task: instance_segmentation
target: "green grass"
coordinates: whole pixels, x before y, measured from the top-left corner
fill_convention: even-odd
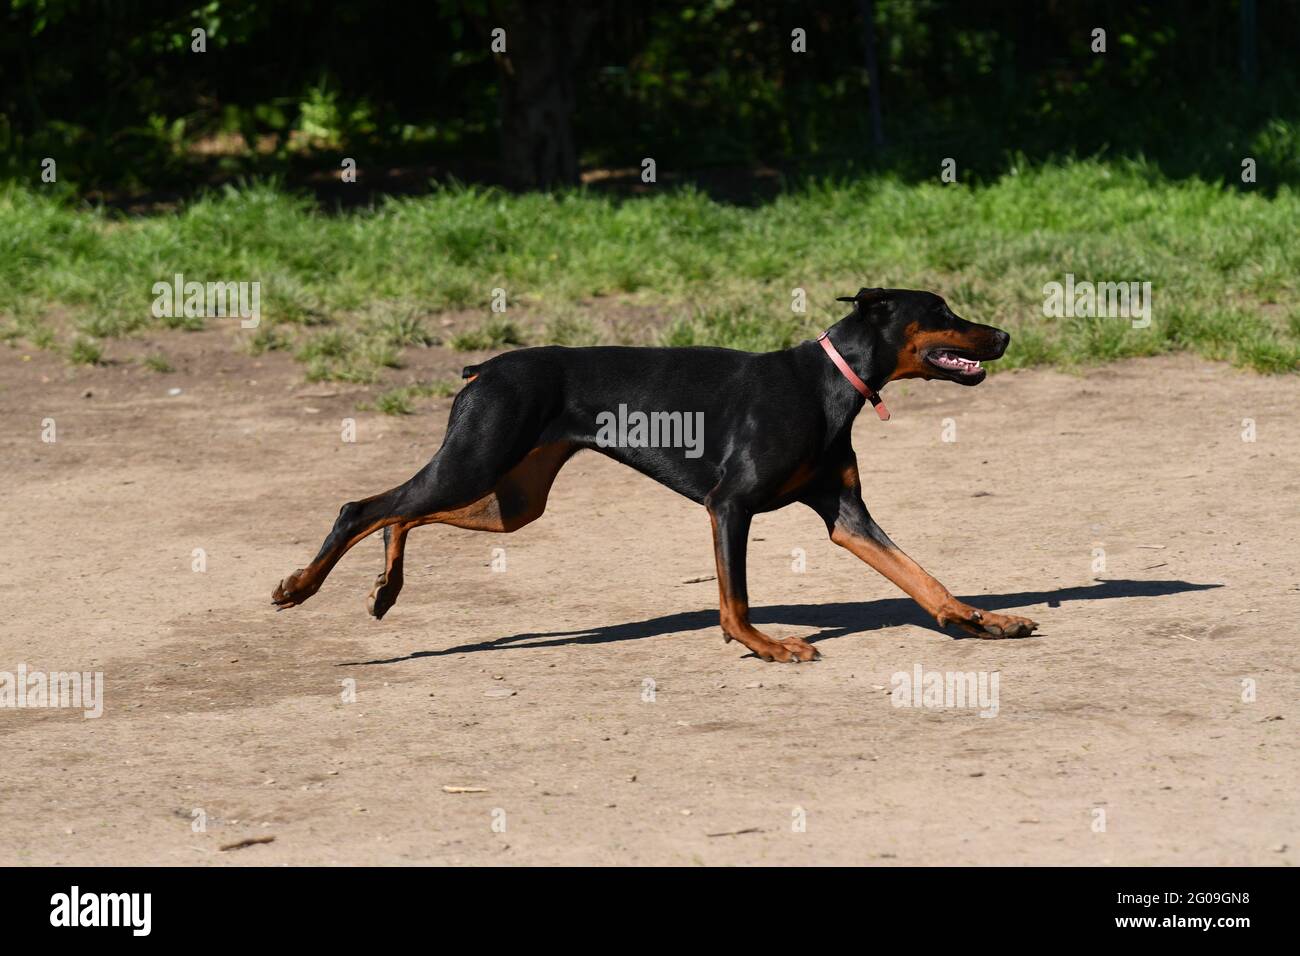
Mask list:
[[[458,333],[452,337],[449,344],[454,349],[458,351],[491,350],[523,345],[525,342],[523,334],[516,323],[508,319],[494,316],[481,324],[478,329]]]
[[[254,333],[246,339],[245,346],[248,352],[253,355],[260,355],[270,351],[286,350],[291,347],[291,340],[275,323],[263,318]]]
[[[374,408],[384,414],[395,415],[411,414],[414,410],[413,403],[417,398],[436,397],[449,397],[458,391],[460,383],[444,380],[434,382],[413,384],[388,390],[380,394],[375,400]]]
[[[1001,366],[1072,365],[1183,350],[1267,372],[1295,370],[1300,359],[1300,196],[1285,186],[1271,196],[1194,180],[1168,181],[1146,164],[1085,162],[1039,167],[1019,166],[985,186],[909,184],[887,177],[814,185],[753,208],[722,204],[687,189],[623,201],[586,192],[510,195],[487,189],[447,189],[428,196],[389,200],[369,211],[332,217],[265,184],[216,192],[166,216],[121,220],[38,191],[0,186],[0,336],[47,348],[131,334],[147,326],[209,327],[236,319],[154,319],[151,286],[177,272],[202,281],[261,281],[262,326],[240,333],[249,350],[292,349],[310,378],[372,382],[401,363],[403,350],[437,342],[424,320],[447,311],[477,311],[482,318],[446,343],[458,350],[497,349],[527,343],[589,344],[610,338],[598,320],[606,303],[641,308],[667,320],[648,329],[645,340],[769,350],[806,337],[844,314],[834,297],[867,285],[925,288],[943,293],[957,313],[1012,330],[1013,348]],[[1154,300],[1151,328],[1134,330],[1125,319],[1057,319],[1043,316],[1043,285],[1067,274],[1094,281],[1150,281]],[[495,289],[505,290],[509,314],[490,312]],[[791,311],[795,288],[806,291],[807,312]]]
[[[164,374],[173,372],[174,368],[166,357],[158,352],[145,357],[143,364],[149,369],[157,373]]]
[[[99,365],[102,360],[102,350],[98,343],[86,338],[76,337],[71,343],[68,349],[68,361],[75,365]]]
[[[548,344],[577,347],[601,344],[603,336],[595,324],[585,317],[565,314],[554,317],[546,324],[543,337]]]
[[[804,315],[792,313],[771,315],[743,302],[728,306],[716,306],[697,310],[689,316],[674,320],[660,336],[660,344],[672,346],[720,345],[760,351],[768,351],[786,348],[812,333],[812,329]]]

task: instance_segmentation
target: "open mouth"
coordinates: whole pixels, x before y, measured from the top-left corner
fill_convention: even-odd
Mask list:
[[[986,376],[986,370],[981,366],[981,361],[996,358],[996,355],[977,355],[965,350],[950,348],[936,348],[925,353],[924,359],[929,365],[943,373],[945,377],[967,384],[977,384]]]

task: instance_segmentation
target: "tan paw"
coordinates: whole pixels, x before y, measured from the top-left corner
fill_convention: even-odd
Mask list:
[[[387,612],[395,603],[402,587],[403,581],[401,574],[388,575],[380,574],[377,578],[375,584],[368,597],[367,606],[369,613],[377,619],[382,619]]]
[[[305,573],[303,569],[298,569],[294,573],[283,579],[275,589],[272,596],[272,602],[280,609],[284,609],[298,605],[314,594],[317,588],[305,579]]]
[[[815,647],[797,636],[779,640],[772,639],[751,649],[755,655],[768,662],[793,663],[814,661],[822,657]]]
[[[974,608],[963,608],[950,613],[940,615],[938,619],[941,626],[951,622],[956,624],[971,636],[983,639],[1027,638],[1039,626],[1036,622],[1023,617],[980,611]]]

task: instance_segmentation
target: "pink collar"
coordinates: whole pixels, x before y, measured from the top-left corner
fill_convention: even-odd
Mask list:
[[[818,337],[818,341],[831,360],[852,386],[872,404],[880,420],[887,422],[890,418],[890,414],[879,394],[862,380],[852,369],[830,340],[829,331],[825,331]]]

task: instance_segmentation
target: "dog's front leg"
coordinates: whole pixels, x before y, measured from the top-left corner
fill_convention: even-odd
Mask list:
[[[832,541],[850,551],[894,583],[921,605],[943,627],[952,622],[972,636],[989,639],[1023,637],[1032,633],[1038,624],[1026,618],[981,611],[955,598],[946,588],[893,543],[871,517],[862,500],[859,487],[847,484],[839,493],[833,507],[818,507],[827,523]]]
[[[814,660],[820,656],[813,646],[799,638],[774,639],[757,630],[750,622],[746,578],[746,552],[752,512],[738,503],[710,499],[708,508],[713,527],[714,546],[720,595],[721,623],[725,641],[736,639],[764,661],[795,662]]]

